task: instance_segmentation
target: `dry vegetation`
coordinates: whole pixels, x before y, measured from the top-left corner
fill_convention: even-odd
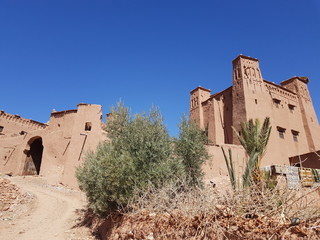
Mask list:
[[[186,192],[183,186],[168,185],[161,189],[151,189],[134,201],[132,201],[127,209],[111,215],[106,220],[87,215],[86,223],[92,225],[98,235],[103,239],[319,239],[320,233],[320,215],[318,199],[320,191],[319,187],[313,188],[305,188],[297,190],[289,190],[279,185],[272,190],[259,186],[254,186],[248,189],[240,191],[220,191],[210,187],[194,189]]]

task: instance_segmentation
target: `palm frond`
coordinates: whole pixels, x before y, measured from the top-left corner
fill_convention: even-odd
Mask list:
[[[252,178],[254,172],[256,167],[256,163],[258,160],[259,153],[257,152],[253,152],[250,156],[250,157],[246,166],[246,168],[243,175],[243,187],[247,187],[251,184]]]
[[[228,158],[223,148],[224,147],[221,147],[224,157],[227,167],[228,171],[231,184],[234,190],[236,189],[236,178],[235,174],[233,161],[232,158],[232,153],[230,148],[228,149],[229,155],[229,160]]]

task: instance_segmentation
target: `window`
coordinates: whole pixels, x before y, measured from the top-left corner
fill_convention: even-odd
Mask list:
[[[86,122],[85,125],[85,131],[91,131],[92,125],[92,123],[90,122]]]
[[[296,106],[292,105],[293,104],[288,104],[288,107],[291,113],[293,113],[294,110]]]
[[[298,142],[298,138],[299,132],[294,130],[291,130],[293,138],[294,141],[297,142]]]
[[[280,138],[284,139],[285,135],[285,133],[286,129],[278,126],[277,128],[279,135]]]
[[[4,127],[2,126],[0,126],[0,132],[3,132]]]
[[[273,102],[276,108],[279,108],[281,100],[274,98],[273,97]]]
[[[256,105],[258,101],[256,100],[258,99],[255,99],[255,103]]]

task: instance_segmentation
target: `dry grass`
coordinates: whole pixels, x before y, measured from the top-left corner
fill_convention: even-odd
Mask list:
[[[142,211],[140,210],[156,213],[170,213],[174,211],[188,216],[192,216],[204,214],[221,214],[221,210],[226,211],[232,215],[242,217],[257,216],[276,217],[288,219],[295,217],[296,218],[307,219],[320,216],[319,200],[320,192],[320,187],[310,188],[301,188],[294,190],[290,190],[285,187],[278,185],[272,190],[262,185],[255,185],[247,189],[235,191],[228,190],[223,192],[209,186],[202,188],[197,188],[186,190],[185,184],[177,185],[172,184],[160,189],[151,188],[138,198],[133,201],[128,205],[131,213]]]
[[[187,191],[184,184],[178,185],[172,184],[158,190],[151,188],[137,199],[129,204],[129,208],[118,214],[110,217],[99,227],[99,231],[104,233],[99,236],[103,239],[219,239],[319,239],[320,234],[319,187],[290,190],[283,186],[277,185],[273,191],[261,185],[244,190],[233,192],[229,185],[228,189],[218,189],[210,187],[191,189]]]

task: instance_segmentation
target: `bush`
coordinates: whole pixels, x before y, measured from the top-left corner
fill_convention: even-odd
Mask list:
[[[203,175],[202,166],[205,161],[208,160],[209,156],[205,147],[208,140],[205,134],[195,123],[188,121],[184,115],[179,126],[180,131],[178,138],[175,142],[175,152],[177,156],[181,159],[186,173],[187,181],[190,186],[199,186],[203,185]]]
[[[163,123],[163,119],[157,109],[152,109],[149,114],[137,115],[133,118],[130,117],[128,109],[121,104],[111,110],[111,116],[106,125],[106,130],[111,141],[101,143],[97,148],[96,152],[88,154],[82,167],[78,168],[76,173],[80,188],[85,191],[91,208],[97,213],[102,214],[113,211],[121,207],[125,207],[130,200],[150,185],[160,188],[163,184],[180,178],[184,178],[184,169],[181,160],[174,158],[172,148],[171,139]]]
[[[142,194],[146,189],[155,188],[160,188],[167,184],[177,184],[183,181],[188,181],[189,186],[201,185],[203,176],[201,166],[208,156],[205,150],[204,144],[206,141],[202,131],[197,128],[193,124],[189,124],[185,118],[181,121],[179,138],[173,140],[169,135],[166,128],[163,123],[163,119],[158,109],[153,108],[148,114],[138,114],[133,117],[130,116],[128,109],[121,104],[111,110],[111,114],[106,125],[106,131],[110,140],[99,145],[96,151],[87,154],[83,166],[78,168],[76,174],[80,188],[86,193],[90,207],[97,213],[102,215],[126,206],[131,202]]]

